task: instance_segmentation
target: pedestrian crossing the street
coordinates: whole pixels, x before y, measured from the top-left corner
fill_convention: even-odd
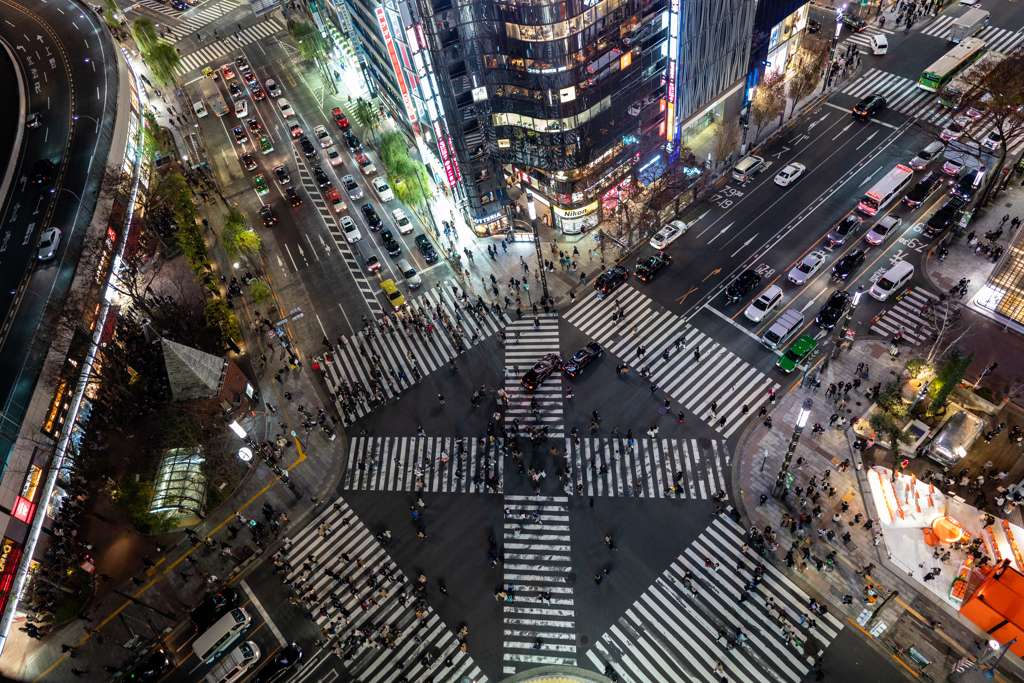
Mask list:
[[[687,419],[698,419],[712,426],[725,438],[741,427],[747,414],[756,411],[768,398],[768,390],[778,390],[780,385],[712,339],[630,286],[625,287],[599,300],[594,291],[579,301],[565,317],[569,322],[603,345],[606,350],[620,357],[635,370],[650,368],[646,379],[657,386],[657,395],[672,397],[672,411],[688,410]],[[617,322],[611,322],[617,304],[626,315]],[[699,361],[693,354],[699,349]],[[641,344],[646,350],[638,354]]]
[[[761,582],[748,592],[743,589],[753,581],[761,556],[746,548],[743,528],[720,515],[586,653],[585,664],[607,674],[612,670],[628,683],[672,683],[679,681],[757,683],[761,681],[785,681],[793,683],[804,679],[814,660],[813,652],[823,652],[840,633],[844,622],[830,614],[815,614],[808,608],[812,599],[769,562],[765,562]],[[801,624],[800,614],[810,616],[815,623]],[[775,607],[768,608],[768,599],[772,597]],[[740,571],[736,569],[738,561],[745,565]]]
[[[573,476],[566,481],[566,493],[596,496],[650,498],[710,499],[717,493],[728,491],[728,468],[731,464],[731,457],[724,441],[711,441],[706,447],[699,444],[697,439],[652,439],[644,437],[633,440],[632,447],[626,438],[582,438],[577,446],[571,438],[566,440],[566,452],[572,465]]]
[[[535,398],[540,424],[547,427],[547,436],[555,438],[565,436],[564,420],[562,370],[556,367],[535,391],[527,391],[520,380],[547,353],[560,353],[558,318],[537,318],[537,325],[531,320],[523,319],[510,324],[505,330],[505,389],[508,399],[504,417],[505,428],[510,432],[515,432],[518,420],[518,433],[523,433],[526,429],[539,426],[530,406]]]
[[[576,666],[576,628],[573,589],[568,578],[571,569],[568,497],[506,496],[503,540],[504,584],[496,599],[504,601],[503,618],[503,674],[510,675],[527,666],[561,665]]]
[[[341,486],[345,490],[361,490],[451,493],[501,493],[504,461],[504,443],[497,440],[493,448],[482,449],[478,440],[470,439],[415,437],[356,437],[351,440],[348,460]]]
[[[287,573],[287,580],[318,628],[322,629],[327,642],[323,650],[339,656],[352,679],[365,681],[432,680],[436,683],[457,683],[467,676],[478,682],[488,681],[468,652],[462,652],[460,639],[439,617],[429,604],[438,592],[437,576],[425,583],[404,576],[375,537],[340,498],[335,505],[326,509],[305,529],[285,545],[290,568]],[[418,607],[413,585],[426,588],[426,601]]]
[[[451,296],[436,288],[427,290],[409,302],[410,306],[423,310],[426,321],[421,328],[410,323],[408,329],[399,323],[391,322],[385,331],[377,331],[369,339],[364,330],[342,347],[334,346],[329,354],[317,357],[316,361],[341,411],[351,418],[362,417],[416,383],[414,370],[424,376],[442,368],[449,372],[448,358],[457,358],[460,353],[453,335],[458,333],[465,348],[476,345],[497,332],[509,318],[502,312],[500,321],[492,311],[471,314],[454,301]],[[364,387],[365,393],[357,396],[356,385]],[[404,314],[406,321],[412,313],[408,312]],[[343,398],[347,394],[351,400]]]
[[[208,66],[218,67],[222,64],[234,58],[238,53],[239,47],[244,46],[271,36],[283,30],[283,25],[275,18],[269,18],[253,26],[245,28],[229,37],[203,46],[182,56],[180,73],[184,74]],[[223,62],[217,59],[229,54],[228,59]]]
[[[246,0],[223,0],[219,3],[206,4],[202,7],[181,11],[173,8],[168,4],[154,0],[140,0],[140,4],[146,9],[163,15],[174,21],[168,22],[174,29],[173,38],[180,40],[192,33],[240,7],[250,5]]]
[[[985,42],[985,49],[1002,53],[1008,54],[1024,41],[1024,32],[1008,30],[989,25],[974,36]],[[921,34],[943,39],[948,41],[952,25],[958,17],[944,14],[921,30]]]
[[[841,91],[858,99],[870,94],[880,94],[885,97],[887,108],[941,127],[947,125],[955,111],[939,104],[937,94],[919,88],[916,81],[872,68],[843,88]]]
[[[947,319],[947,303],[939,303],[939,297],[919,288],[914,288],[902,299],[887,306],[884,314],[872,323],[871,332],[891,337],[898,331],[902,331],[902,339],[916,345],[929,342],[937,329],[935,322]],[[931,302],[935,302],[927,313],[922,309]],[[954,315],[953,311],[949,310],[948,315]]]

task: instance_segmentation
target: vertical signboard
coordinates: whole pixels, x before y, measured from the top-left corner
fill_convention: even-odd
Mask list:
[[[680,0],[671,0],[670,4],[669,27],[669,56],[667,72],[667,99],[666,136],[669,141],[675,140],[676,81],[677,63],[679,48]]]
[[[390,57],[395,75],[400,88],[407,113],[410,122],[415,122],[417,119],[415,112],[401,68],[394,42],[387,21],[385,10],[380,7],[375,9],[379,23],[380,29]]]

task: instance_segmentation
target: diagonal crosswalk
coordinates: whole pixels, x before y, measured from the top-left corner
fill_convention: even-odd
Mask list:
[[[986,49],[1007,54],[1013,51],[1024,39],[1024,32],[1004,29],[989,25],[974,36],[984,41]],[[952,25],[958,17],[944,14],[921,30],[921,34],[943,39],[948,41]]]
[[[436,683],[457,683],[467,676],[476,681],[488,681],[468,652],[461,651],[459,637],[444,624],[428,603],[434,586],[425,586],[427,593],[421,603],[413,586],[418,583],[402,575],[385,550],[344,501],[339,499],[335,505],[326,509],[287,545],[287,561],[291,563],[286,579],[319,629],[334,629],[325,647],[341,658],[352,679],[365,681],[432,680]]]
[[[358,437],[351,439],[348,460],[341,486],[345,490],[363,490],[450,493],[501,493],[504,462],[504,444],[497,440],[493,448],[482,449],[478,440],[432,437]]]
[[[174,21],[170,22],[174,27],[179,39],[207,25],[240,7],[249,5],[248,0],[223,0],[219,3],[205,4],[199,8],[193,7],[185,11],[180,11],[173,8],[168,4],[154,0],[139,0],[139,4],[148,10],[161,14]]]
[[[801,682],[812,666],[814,646],[822,653],[841,631],[844,623],[830,614],[815,615],[808,608],[811,598],[770,563],[765,564],[760,583],[748,593],[743,590],[755,577],[760,557],[745,547],[744,529],[721,515],[704,531],[586,653],[586,664],[602,672],[614,671],[627,683],[666,683],[678,681],[757,683],[764,681]],[[804,613],[815,620],[813,628],[801,625],[800,617]],[[769,613],[768,598],[782,611]],[[707,561],[720,564],[717,571],[706,566]],[[722,672],[715,672],[718,663],[722,663]],[[784,628],[794,632],[787,637]],[[689,581],[695,592],[685,585]]]
[[[602,344],[606,350],[622,358],[635,369],[650,367],[649,381],[657,385],[659,394],[672,396],[674,406],[680,405],[692,413],[686,419],[698,419],[712,426],[725,438],[741,427],[747,414],[756,411],[767,399],[769,389],[776,390],[780,385],[709,337],[654,302],[635,288],[627,286],[600,300],[593,291],[577,303],[565,317],[569,322]],[[617,304],[625,313],[625,318],[612,323],[612,314]],[[647,348],[641,359],[636,352],[641,343]],[[700,350],[700,361],[694,359],[695,349]],[[717,403],[717,410],[712,412],[709,405]],[[665,350],[670,354],[667,361],[662,358]]]
[[[484,314],[467,311],[448,294],[436,289],[429,289],[409,302],[411,310],[389,316],[392,321],[385,331],[376,331],[369,338],[364,330],[343,347],[334,346],[331,352],[316,359],[323,376],[336,400],[339,410],[350,419],[361,417],[393,398],[416,382],[417,373],[424,376],[442,368],[448,371],[448,358],[456,358],[461,353],[456,340],[456,334],[464,347],[474,346],[498,331],[507,318],[503,312],[499,321],[491,310]]]
[[[870,94],[882,94],[886,99],[888,108],[933,124],[937,126],[945,126],[952,118],[956,111],[939,104],[937,94],[919,88],[916,81],[872,68],[843,88],[841,91],[858,99]]]
[[[217,59],[229,54],[232,60],[238,53],[239,47],[262,40],[283,30],[284,26],[275,18],[269,18],[253,26],[245,28],[229,37],[212,43],[204,43],[203,46],[184,55],[181,60],[182,65],[179,73],[184,74],[209,66],[219,67],[223,63]]]
[[[946,320],[947,304],[939,302],[939,297],[919,288],[914,288],[898,302],[890,303],[886,308],[886,313],[872,322],[871,332],[891,337],[898,331],[902,331],[902,338],[916,345],[929,342],[937,329],[936,322]],[[923,307],[931,302],[935,302],[930,311],[924,312]]]
[[[529,427],[537,426],[539,417],[540,423],[547,426],[547,436],[552,437],[563,437],[565,433],[564,423],[562,370],[557,368],[534,392],[526,391],[521,382],[522,377],[543,356],[549,353],[560,353],[558,318],[542,317],[535,321],[525,319],[514,322],[506,328],[505,361],[505,386],[508,402],[504,415],[504,425],[509,432],[514,432],[518,421],[519,433]],[[531,404],[535,398],[537,402],[537,418],[532,411]]]
[[[503,543],[504,569],[504,586],[497,598],[503,601],[503,674],[516,674],[518,667],[553,665],[576,666],[575,621],[573,589],[567,578],[571,568],[568,499],[564,497],[506,496]]]
[[[574,481],[567,481],[565,492],[589,496],[658,498],[711,499],[718,491],[728,491],[728,469],[732,462],[725,441],[713,441],[703,447],[697,439],[652,439],[643,437],[630,442],[625,438],[586,438],[575,444],[573,439],[566,439],[566,451],[575,476]]]

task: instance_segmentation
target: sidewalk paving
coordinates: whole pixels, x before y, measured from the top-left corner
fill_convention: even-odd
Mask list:
[[[945,678],[953,661],[968,653],[977,655],[971,644],[983,638],[985,633],[930,596],[916,580],[903,575],[888,559],[883,530],[874,515],[865,473],[871,463],[862,461],[860,452],[850,448],[854,440],[849,424],[840,429],[829,428],[829,418],[835,411],[834,403],[802,382],[780,399],[771,413],[774,423],[771,429],[756,421],[741,437],[739,464],[733,471],[734,486],[740,493],[737,505],[755,527],[778,530],[778,549],[767,556],[792,578],[831,603],[830,610],[847,618],[851,628],[861,628],[855,622],[866,608],[876,609],[886,628],[873,643],[891,653],[898,647],[913,647],[931,663],[923,671],[933,679]],[[842,351],[819,376],[822,386],[852,379],[858,362],[869,366],[869,380],[863,380],[862,390],[902,369],[902,360],[889,357],[887,340],[857,341],[852,348]],[[835,489],[835,494],[822,493],[817,503],[822,509],[819,517],[812,519],[802,538],[781,527],[783,513],[799,518],[801,508],[795,487],[806,487],[813,476],[821,492],[821,483],[827,479]],[[783,501],[770,497],[804,399],[811,398],[814,403],[808,423],[795,449],[789,471],[794,477],[792,489]],[[848,421],[865,413],[872,403],[854,389],[844,414]],[[888,601],[869,605],[864,600],[865,586],[870,582],[882,598],[887,590],[900,592]],[[817,570],[814,558],[822,560],[833,550],[838,551],[835,571]],[[1020,660],[1010,654],[1003,661],[1003,669],[1024,677]],[[783,557],[795,542],[797,566],[787,570]],[[898,656],[899,661],[916,674],[922,670],[910,657]],[[818,536],[817,529],[836,531],[836,538],[831,544]],[[827,427],[823,435],[811,437],[811,427],[817,422]],[[838,536],[848,531],[852,542],[844,544]],[[803,510],[809,517],[815,504],[810,500]],[[936,630],[929,629],[931,618],[942,622]],[[845,459],[851,463],[846,473],[839,469]],[[841,605],[845,596],[852,596],[852,605]],[[878,456],[882,465],[888,458],[887,451]],[[862,527],[870,519],[875,526],[869,530]],[[801,554],[806,546],[810,559],[804,560]],[[866,577],[856,574],[871,565]],[[759,499],[763,493],[769,497],[762,506]],[[841,521],[833,523],[833,515],[839,513]],[[868,630],[879,623],[868,622]],[[844,501],[850,508],[842,511]]]

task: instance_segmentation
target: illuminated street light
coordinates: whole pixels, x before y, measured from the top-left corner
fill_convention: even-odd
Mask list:
[[[238,449],[238,457],[241,461],[246,462],[250,462],[253,457],[253,452],[248,446],[244,446]]]
[[[788,469],[801,434],[808,421],[813,404],[812,399],[805,399],[803,405],[795,423],[794,432],[792,436],[781,466],[772,496],[784,498],[788,490],[788,486],[792,479],[792,475],[789,474]]]

